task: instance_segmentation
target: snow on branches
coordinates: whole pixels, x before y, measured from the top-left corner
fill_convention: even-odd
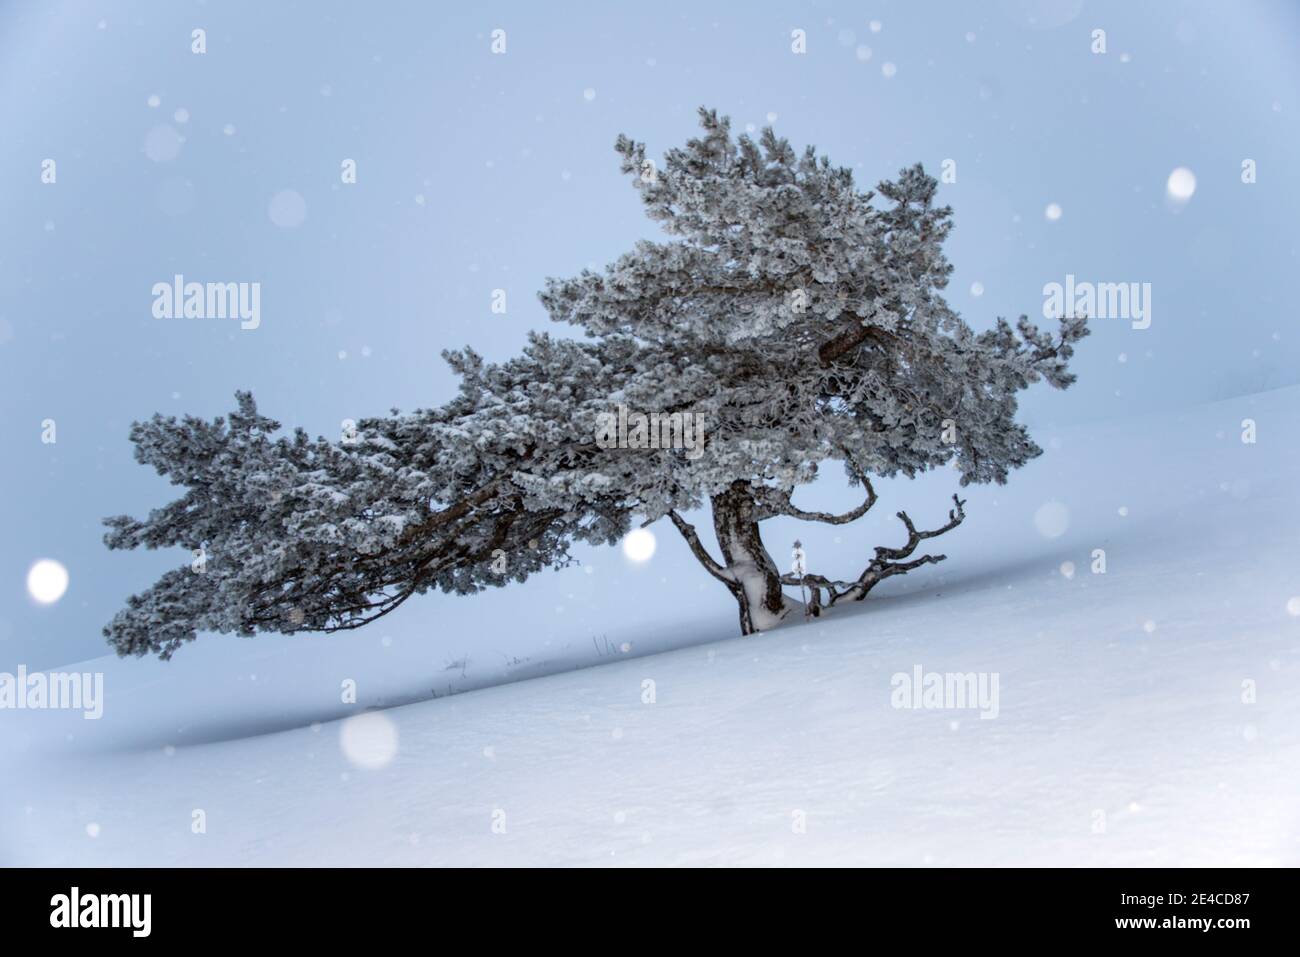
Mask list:
[[[654,163],[643,145],[620,135],[615,148],[650,217],[667,238],[642,241],[603,270],[547,281],[540,297],[551,318],[583,333],[578,340],[533,333],[519,357],[492,365],[470,350],[443,354],[462,379],[459,394],[441,407],[365,420],[347,444],[310,438],[300,430],[287,437],[241,392],[236,413],[211,421],[155,417],[131,430],[137,456],[187,491],[143,521],[121,516],[107,520],[109,548],[203,547],[210,557],[201,573],[182,566],[130,601],[104,632],[119,653],[169,655],[199,631],[331,631],[360,627],[430,588],[465,594],[567,563],[570,542],[612,543],[640,519],[671,518],[707,571],[736,596],[743,633],[773,627],[791,610],[782,583],[826,588],[830,602],[863,597],[877,581],[944,556],[911,557],[920,542],[956,527],[965,516],[959,499],[946,525],[924,532],[899,512],[909,539],[901,548],[880,548],[858,579],[782,576],[763,545],[758,523],[775,515],[847,525],[876,503],[870,479],[954,466],[962,483],[997,482],[1041,452],[1016,417],[1018,392],[1040,380],[1064,389],[1074,344],[1088,333],[1084,318],[1068,318],[1052,333],[1022,318],[976,334],[941,296],[952,269],[941,248],[952,227],[951,209],[935,205],[937,182],[916,165],[867,192],[810,146],[800,154],[768,127],[758,139],[732,136],[728,119],[701,109],[701,134]],[[665,417],[690,413],[700,425],[701,450],[596,441],[602,423],[625,408]],[[801,510],[790,499],[829,460],[868,495],[862,506],[840,516]],[[709,504],[722,557],[715,558],[680,512]]]

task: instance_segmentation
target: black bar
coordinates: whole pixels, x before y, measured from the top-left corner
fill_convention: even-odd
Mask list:
[[[75,932],[81,944],[144,940],[209,944],[267,942],[376,945],[411,938],[436,946],[466,936],[466,946],[489,944],[506,934],[534,935],[534,942],[588,939],[598,929],[623,936],[603,938],[609,946],[626,937],[653,937],[667,928],[705,925],[704,934],[759,939],[776,928],[816,936],[849,928],[857,941],[880,941],[905,930],[919,947],[942,943],[1132,940],[1180,947],[1199,939],[1225,948],[1294,936],[1295,871],[1217,869],[1134,870],[995,869],[909,870],[652,870],[590,871],[359,869],[0,869],[0,921],[7,945],[35,939],[55,943]],[[118,927],[51,926],[58,921],[69,924],[74,886],[80,907],[78,921],[117,916]],[[147,895],[148,935],[144,936],[144,897],[103,899],[97,895]]]

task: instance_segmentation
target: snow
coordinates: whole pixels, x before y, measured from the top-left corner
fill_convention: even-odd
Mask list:
[[[274,194],[269,203],[268,214],[272,223],[278,227],[286,229],[292,229],[301,226],[306,219],[307,209],[305,200],[301,194],[293,189],[283,189]]]
[[[1069,510],[1064,504],[1055,501],[1045,503],[1037,509],[1034,515],[1034,524],[1040,534],[1045,538],[1057,538],[1064,534],[1069,526]]]
[[[179,132],[169,125],[159,125],[150,129],[145,138],[143,148],[145,153],[150,160],[160,163],[174,160],[179,154],[184,143],[184,139]]]
[[[637,528],[628,533],[622,541],[622,549],[625,556],[631,561],[640,563],[647,561],[653,557],[657,543],[654,534],[647,529]]]
[[[610,642],[584,660],[559,654],[483,679],[510,682],[429,700],[427,686],[446,682],[394,666],[377,648],[379,624],[354,641],[202,639],[171,661],[96,659],[81,668],[106,672],[104,718],[85,722],[76,712],[16,711],[0,715],[0,863],[50,865],[704,865],[741,864],[1243,866],[1300,864],[1300,577],[1296,564],[1300,389],[1290,388],[1168,414],[1035,431],[1051,450],[1000,488],[971,488],[968,523],[940,541],[948,562],[892,583],[866,602],[752,638],[734,638],[735,620],[637,641],[635,658]],[[892,707],[891,676],[924,671],[997,675],[997,719],[970,710]],[[835,531],[844,546],[808,545],[809,567],[851,559],[874,534],[869,519]],[[1039,535],[1033,517],[1045,501],[1069,508],[1069,526],[1055,539]],[[665,599],[647,580],[624,616]],[[893,484],[889,494],[920,493],[949,475]],[[1246,416],[1262,423],[1257,444],[1241,444],[1237,424]],[[355,680],[359,704],[342,704],[340,682]],[[538,608],[520,608],[519,631],[534,630]],[[1094,549],[1106,551],[1106,574],[1094,574]],[[207,831],[193,833],[194,811],[203,810]]]
[[[1171,172],[1167,180],[1166,189],[1169,198],[1178,203],[1184,203],[1191,199],[1196,189],[1196,178],[1193,172],[1185,167],[1178,167]]]
[[[41,604],[52,604],[60,600],[68,588],[69,576],[65,567],[58,561],[51,559],[40,559],[33,564],[28,572],[26,582],[28,592],[32,599]]]

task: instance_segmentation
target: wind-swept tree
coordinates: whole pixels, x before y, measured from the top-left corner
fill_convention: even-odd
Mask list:
[[[736,597],[743,634],[773,628],[797,605],[782,586],[808,587],[814,609],[865,597],[878,582],[945,557],[919,551],[923,542],[959,526],[966,514],[957,495],[945,522],[926,530],[901,511],[903,544],[878,547],[854,577],[782,574],[761,541],[760,522],[776,516],[847,525],[876,505],[872,479],[954,465],[962,483],[997,482],[1041,452],[1015,418],[1018,392],[1040,379],[1064,389],[1074,343],[1087,334],[1084,318],[1064,319],[1055,335],[1040,331],[1025,318],[975,334],[941,297],[951,269],[942,252],[952,210],[934,204],[937,183],[916,165],[869,193],[809,147],[801,156],[768,128],[758,140],[731,137],[728,120],[702,109],[702,134],[654,164],[641,144],[620,136],[616,147],[649,215],[668,233],[665,242],[645,241],[602,271],[549,282],[540,297],[552,319],[578,327],[578,340],[533,333],[519,358],[490,365],[470,350],[444,354],[462,380],[459,395],[441,407],[366,419],[342,442],[284,434],[241,392],[236,413],[212,421],[155,417],[131,429],[137,456],[187,491],[142,521],[123,516],[107,519],[109,548],[202,547],[206,561],[172,570],[118,614],[104,633],[120,654],[170,654],[199,631],[344,631],[374,621],[430,587],[465,594],[569,563],[570,542],[614,543],[637,521],[671,520],[703,567]],[[839,463],[865,500],[843,515],[802,510],[791,496],[829,461]],[[652,437],[641,423],[630,441],[612,441],[611,416],[619,409],[661,417]],[[716,557],[682,513],[709,505],[719,552]]]

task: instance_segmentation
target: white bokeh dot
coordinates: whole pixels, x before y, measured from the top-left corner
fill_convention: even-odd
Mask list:
[[[1045,209],[1045,216],[1047,220],[1052,222],[1059,221],[1063,214],[1062,207],[1056,203],[1050,203]]]
[[[306,218],[307,212],[305,200],[295,189],[285,189],[276,193],[270,200],[268,211],[269,216],[273,224],[281,228],[296,228],[302,225]]]
[[[180,153],[184,140],[180,133],[173,127],[169,125],[160,125],[152,128],[145,136],[143,147],[146,156],[153,162],[168,162],[175,159]]]
[[[1061,537],[1069,527],[1070,516],[1068,508],[1062,503],[1058,501],[1050,501],[1040,506],[1035,512],[1033,519],[1035,527],[1042,536],[1049,539]]]
[[[398,730],[393,721],[382,712],[367,712],[345,719],[340,725],[340,747],[347,760],[356,767],[373,770],[384,767],[391,762],[398,750]]]
[[[640,528],[632,530],[623,540],[622,547],[625,556],[631,561],[639,563],[647,561],[652,557],[656,549],[657,543],[654,534],[647,529]]]
[[[58,561],[51,559],[40,559],[29,568],[25,585],[31,597],[40,604],[53,604],[63,597],[69,584],[69,576],[65,567]]]
[[[1178,167],[1171,172],[1166,182],[1166,191],[1169,198],[1177,203],[1184,203],[1191,199],[1196,189],[1196,178],[1193,172],[1185,167]]]

